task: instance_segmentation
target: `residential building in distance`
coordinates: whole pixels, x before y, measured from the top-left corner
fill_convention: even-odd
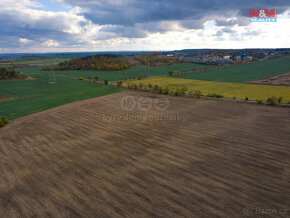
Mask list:
[[[224,60],[230,60],[231,56],[227,55],[229,56],[224,56]]]

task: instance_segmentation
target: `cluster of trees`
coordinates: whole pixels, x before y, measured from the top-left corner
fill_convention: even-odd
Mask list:
[[[267,98],[266,102],[268,103],[266,104],[274,105],[283,103],[282,102],[282,97],[279,97],[279,98],[272,96],[274,97]]]
[[[155,52],[153,53],[148,53],[140,55],[135,57],[135,59],[139,61],[141,64],[151,66],[165,66],[174,64],[179,62],[179,60],[175,58],[169,58],[164,56],[160,53],[159,52]]]
[[[131,65],[123,56],[104,54],[106,55],[96,55],[79,58],[72,59],[58,64],[51,67],[52,66],[47,66],[42,69],[44,70],[98,70],[111,71],[115,71],[127,69],[131,67]]]
[[[0,67],[0,80],[4,80],[19,79],[25,79],[26,77],[26,76],[18,72],[17,72],[14,70],[6,68]]]

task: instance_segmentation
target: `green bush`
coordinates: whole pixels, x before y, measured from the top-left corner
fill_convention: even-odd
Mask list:
[[[262,104],[262,100],[257,100],[258,105],[259,104]]]
[[[201,94],[201,91],[199,90],[195,90],[194,93],[197,98],[200,98]]]
[[[277,98],[273,96],[274,97],[271,97],[266,100],[267,104],[271,105],[275,105],[278,104],[278,98]]]
[[[83,80],[84,78],[83,77],[79,77],[78,80]]]
[[[245,99],[245,101],[248,101],[249,100],[247,96]]]
[[[148,84],[148,88],[151,89],[153,88],[153,85],[152,84]]]
[[[175,96],[178,96],[179,94],[179,90],[180,92],[179,88],[176,88],[175,93],[174,92]]]
[[[278,103],[281,104],[282,102],[282,97],[279,97],[278,99]]]
[[[154,91],[157,91],[158,89],[158,85],[155,85],[154,87]]]
[[[163,90],[165,94],[168,94],[169,92],[169,88],[167,87],[166,86]]]
[[[0,117],[0,127],[2,127],[8,123],[8,122],[4,117]]]
[[[218,94],[210,94],[206,96],[210,97],[219,98],[223,98],[223,96]]]
[[[172,76],[173,74],[173,70],[169,70],[168,72],[169,76]]]
[[[93,78],[97,81],[98,80],[98,76],[96,76]]]
[[[109,81],[108,79],[104,79],[104,84],[107,85],[108,85]]]
[[[180,90],[180,94],[179,92],[180,96],[184,96],[185,94],[185,90],[186,89],[182,88]]]
[[[123,82],[124,81],[118,81],[117,83],[117,87],[121,87]]]
[[[163,90],[162,87],[159,87],[158,90],[159,93],[161,94]]]

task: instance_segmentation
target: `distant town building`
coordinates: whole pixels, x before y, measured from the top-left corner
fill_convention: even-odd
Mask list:
[[[167,57],[174,57],[174,54],[167,54]]]
[[[253,59],[253,57],[251,56],[246,56],[246,60],[248,61],[252,61]]]
[[[224,60],[230,60],[231,56],[224,56]]]
[[[242,62],[244,60],[246,60],[246,54],[243,54],[241,57]]]

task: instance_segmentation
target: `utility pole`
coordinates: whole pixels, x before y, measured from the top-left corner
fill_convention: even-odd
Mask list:
[[[216,78],[215,83],[214,95],[216,95],[217,84],[217,80]]]
[[[53,71],[53,79],[55,83],[56,81],[55,75],[54,72],[54,68]]]
[[[223,80],[222,78],[221,91],[221,96],[223,96]]]

